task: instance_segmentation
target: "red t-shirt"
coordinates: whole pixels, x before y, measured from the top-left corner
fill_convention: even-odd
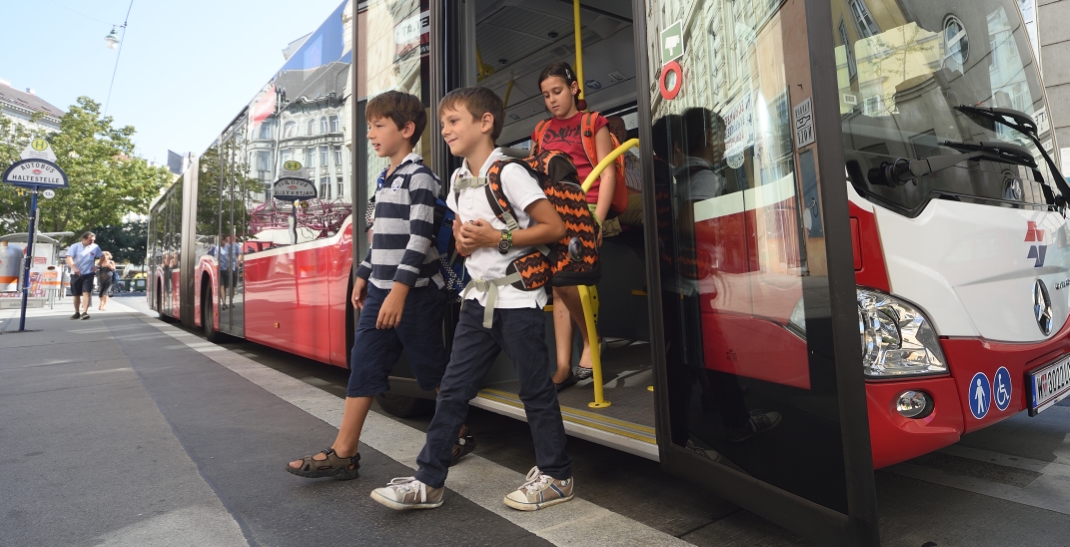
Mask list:
[[[557,150],[567,153],[572,159],[577,169],[579,180],[582,183],[594,168],[583,147],[581,133],[581,126],[583,113],[579,112],[571,118],[565,119],[552,118],[543,135],[539,150]],[[597,203],[600,183],[600,179],[594,182],[586,197],[588,203]],[[595,133],[608,124],[606,118],[598,113],[594,123]],[[534,133],[531,139],[535,139]]]

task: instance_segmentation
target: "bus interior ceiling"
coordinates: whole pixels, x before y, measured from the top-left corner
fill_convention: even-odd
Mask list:
[[[634,229],[624,234],[604,239],[600,254],[604,272],[598,287],[598,334],[603,338],[602,369],[605,398],[613,405],[590,413],[587,406],[593,399],[590,379],[558,394],[566,419],[653,443],[654,410],[652,357],[650,351],[642,230]],[[475,48],[468,52],[467,84],[488,87],[506,101],[506,121],[499,143],[513,145],[525,145],[537,123],[548,116],[538,82],[539,71],[554,61],[565,61],[575,67],[575,42],[572,1],[522,0],[479,0],[468,4],[470,25],[475,22]],[[589,110],[603,112],[633,112],[636,99],[636,66],[631,3],[625,0],[596,0],[581,2],[584,91]],[[511,367],[503,360],[485,377],[483,397],[514,405],[519,387]],[[555,343],[551,313],[547,313],[546,341],[553,361]],[[639,122],[633,114],[624,116],[626,127],[634,133]],[[573,364],[578,361],[580,347],[578,334],[574,333]]]

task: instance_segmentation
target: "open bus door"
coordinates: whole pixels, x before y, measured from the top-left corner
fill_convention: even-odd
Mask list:
[[[637,24],[640,90],[650,90],[639,103],[642,149],[647,256],[647,273],[651,288],[650,303],[656,377],[657,425],[661,462],[668,471],[701,481],[731,500],[820,544],[879,544],[863,375],[859,360],[854,277],[836,86],[836,68],[828,3],[691,0],[671,3],[649,2]]]
[[[722,0],[546,2],[541,0],[489,1],[455,0],[429,6],[432,105],[448,90],[475,85],[490,88],[507,102],[500,145],[525,147],[537,122],[547,117],[537,79],[541,69],[553,61],[582,62],[585,98],[590,110],[622,117],[629,136],[640,139],[637,156],[641,171],[641,220],[604,239],[600,252],[605,273],[591,306],[603,344],[600,385],[588,380],[558,393],[567,432],[572,435],[660,461],[665,469],[705,485],[722,496],[821,545],[874,545],[879,543],[865,394],[859,354],[850,232],[837,106],[830,7],[819,1]],[[472,405],[523,418],[511,365],[501,356]],[[440,142],[432,147],[437,172],[445,181],[457,163]],[[552,314],[547,312],[547,344],[554,345]],[[431,137],[437,134],[437,113],[432,106]]]

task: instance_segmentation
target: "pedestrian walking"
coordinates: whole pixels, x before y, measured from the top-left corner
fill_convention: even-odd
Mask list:
[[[112,254],[107,251],[103,251],[99,263],[97,271],[100,302],[98,310],[105,311],[114,281],[116,268],[115,263],[112,259]]]
[[[72,320],[86,320],[90,318],[88,311],[91,301],[95,275],[95,262],[103,254],[99,246],[95,244],[95,234],[91,232],[85,232],[81,237],[80,241],[70,246],[67,252],[66,262],[72,273],[71,278],[71,289],[73,297],[75,312],[71,317]]]

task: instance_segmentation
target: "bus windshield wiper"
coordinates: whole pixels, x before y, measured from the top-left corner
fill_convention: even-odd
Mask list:
[[[1053,160],[1040,141],[1038,127],[1035,121],[1030,115],[1017,110],[1006,108],[959,105],[954,109],[965,114],[973,121],[982,125],[978,118],[993,124],[985,127],[991,130],[995,130],[994,124],[998,124],[1011,128],[1027,136],[1037,148],[1051,170],[1055,184],[1061,195],[1056,200],[1056,205],[1061,209],[1065,208],[1066,201],[1070,196],[1070,187]],[[1041,182],[1050,192],[1050,186],[1046,181]]]
[[[917,160],[898,158],[890,163],[882,163],[880,168],[871,170],[868,177],[871,183],[896,187],[923,176],[953,167],[965,161],[983,159],[992,161],[1022,165],[1036,170],[1037,165],[1030,151],[1026,148],[1016,144],[999,141],[980,142],[975,144],[950,141],[943,141],[941,145],[964,152],[960,154],[937,155]]]

